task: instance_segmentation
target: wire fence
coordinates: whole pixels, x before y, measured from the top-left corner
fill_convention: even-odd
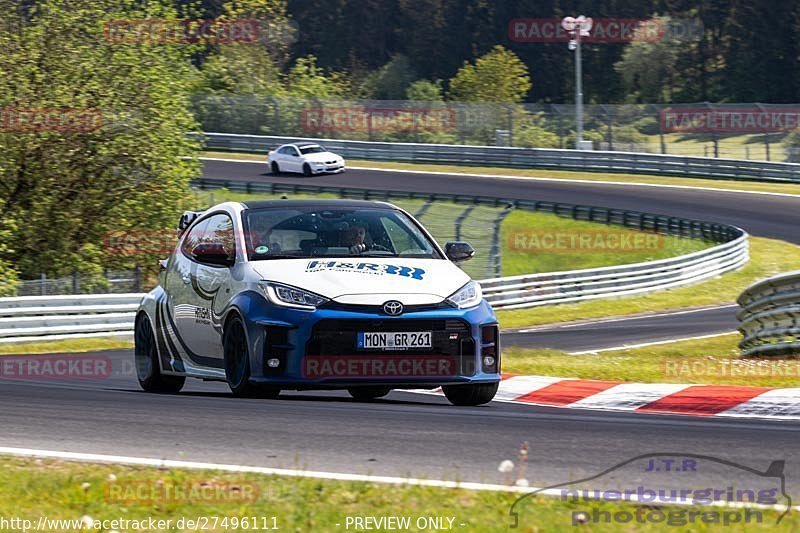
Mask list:
[[[531,147],[538,148],[573,148],[575,144],[575,106],[563,104],[511,104],[361,100],[342,101],[285,99],[200,94],[194,97],[193,106],[203,131],[257,135],[315,137],[373,141]],[[700,104],[672,105],[584,105],[584,140],[592,141],[594,150],[622,151],[770,161],[800,161],[799,105],[747,104]]]
[[[145,281],[141,267],[130,270],[107,270],[101,275],[85,275],[77,273],[65,277],[49,278],[43,272],[38,279],[20,281],[17,285],[17,296],[42,296],[84,294],[112,294],[137,293],[144,290]]]

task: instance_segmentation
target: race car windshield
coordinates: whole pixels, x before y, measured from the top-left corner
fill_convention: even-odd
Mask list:
[[[265,260],[289,258],[392,257],[442,259],[436,247],[417,225],[404,213],[391,209],[370,208],[354,209],[328,208],[268,208],[247,210],[243,215],[249,260]]]
[[[301,147],[300,150],[301,154],[305,155],[317,153],[323,153],[327,151],[322,147],[320,146],[309,146],[307,147]]]

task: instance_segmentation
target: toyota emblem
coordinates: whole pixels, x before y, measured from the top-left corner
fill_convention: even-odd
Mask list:
[[[400,315],[403,311],[404,307],[402,303],[398,301],[388,301],[383,305],[383,309],[386,314],[392,316],[396,316]]]

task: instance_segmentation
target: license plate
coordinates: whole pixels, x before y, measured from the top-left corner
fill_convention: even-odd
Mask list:
[[[377,349],[390,350],[427,349],[432,348],[432,332],[428,331],[420,332],[359,332],[357,339],[357,348],[362,350]]]

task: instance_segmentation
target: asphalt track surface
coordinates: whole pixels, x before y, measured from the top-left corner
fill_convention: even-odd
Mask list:
[[[500,483],[497,466],[504,459],[516,460],[521,443],[530,443],[528,479],[532,486],[541,486],[592,475],[636,455],[646,453],[704,453],[764,471],[772,460],[786,460],[787,492],[800,493],[800,425],[789,422],[635,414],[551,408],[495,402],[475,409],[452,407],[440,396],[393,391],[385,400],[358,404],[342,392],[285,393],[277,400],[233,399],[224,384],[191,380],[179,395],[154,395],[140,392],[132,371],[130,350],[103,354],[113,359],[115,371],[104,379],[60,381],[40,378],[0,380],[0,446],[17,447],[355,473]],[[205,162],[205,178],[311,183],[364,188],[478,194],[634,209],[736,224],[753,234],[800,242],[800,199],[691,190],[388,173],[353,169],[342,175],[309,178],[265,175],[265,166],[238,163]],[[671,333],[658,316],[604,327],[625,329],[623,336],[638,342],[635,331],[650,328],[649,337]],[[682,337],[693,324],[708,322],[726,331],[731,309],[678,317]],[[567,333],[573,350],[607,341],[577,327]],[[720,486],[747,482],[747,474],[735,470],[726,477],[708,480]],[[552,342],[552,332],[529,333],[545,346]],[[606,340],[618,342],[619,333]]]
[[[522,442],[530,443],[528,480],[535,487],[593,475],[619,462],[644,453],[704,453],[764,471],[772,460],[787,460],[787,487],[800,493],[800,425],[794,423],[652,415],[620,414],[541,407],[496,402],[477,408],[452,407],[440,396],[393,391],[385,400],[359,404],[342,392],[284,393],[278,400],[234,399],[224,384],[189,380],[182,394],[158,395],[141,392],[133,374],[131,350],[96,354],[112,358],[114,371],[107,378],[64,381],[45,379],[0,379],[0,446],[313,470],[497,483],[502,482],[496,466],[504,459],[516,460]],[[752,477],[741,471],[729,471],[717,483],[746,482]]]
[[[502,336],[503,346],[512,346],[532,348],[550,348],[573,352],[607,349],[616,347],[687,338],[735,331],[737,323],[736,314],[739,309],[734,303],[728,306],[703,309],[696,309],[666,314],[656,313],[632,317],[589,321],[570,324],[552,325],[506,331]]]

